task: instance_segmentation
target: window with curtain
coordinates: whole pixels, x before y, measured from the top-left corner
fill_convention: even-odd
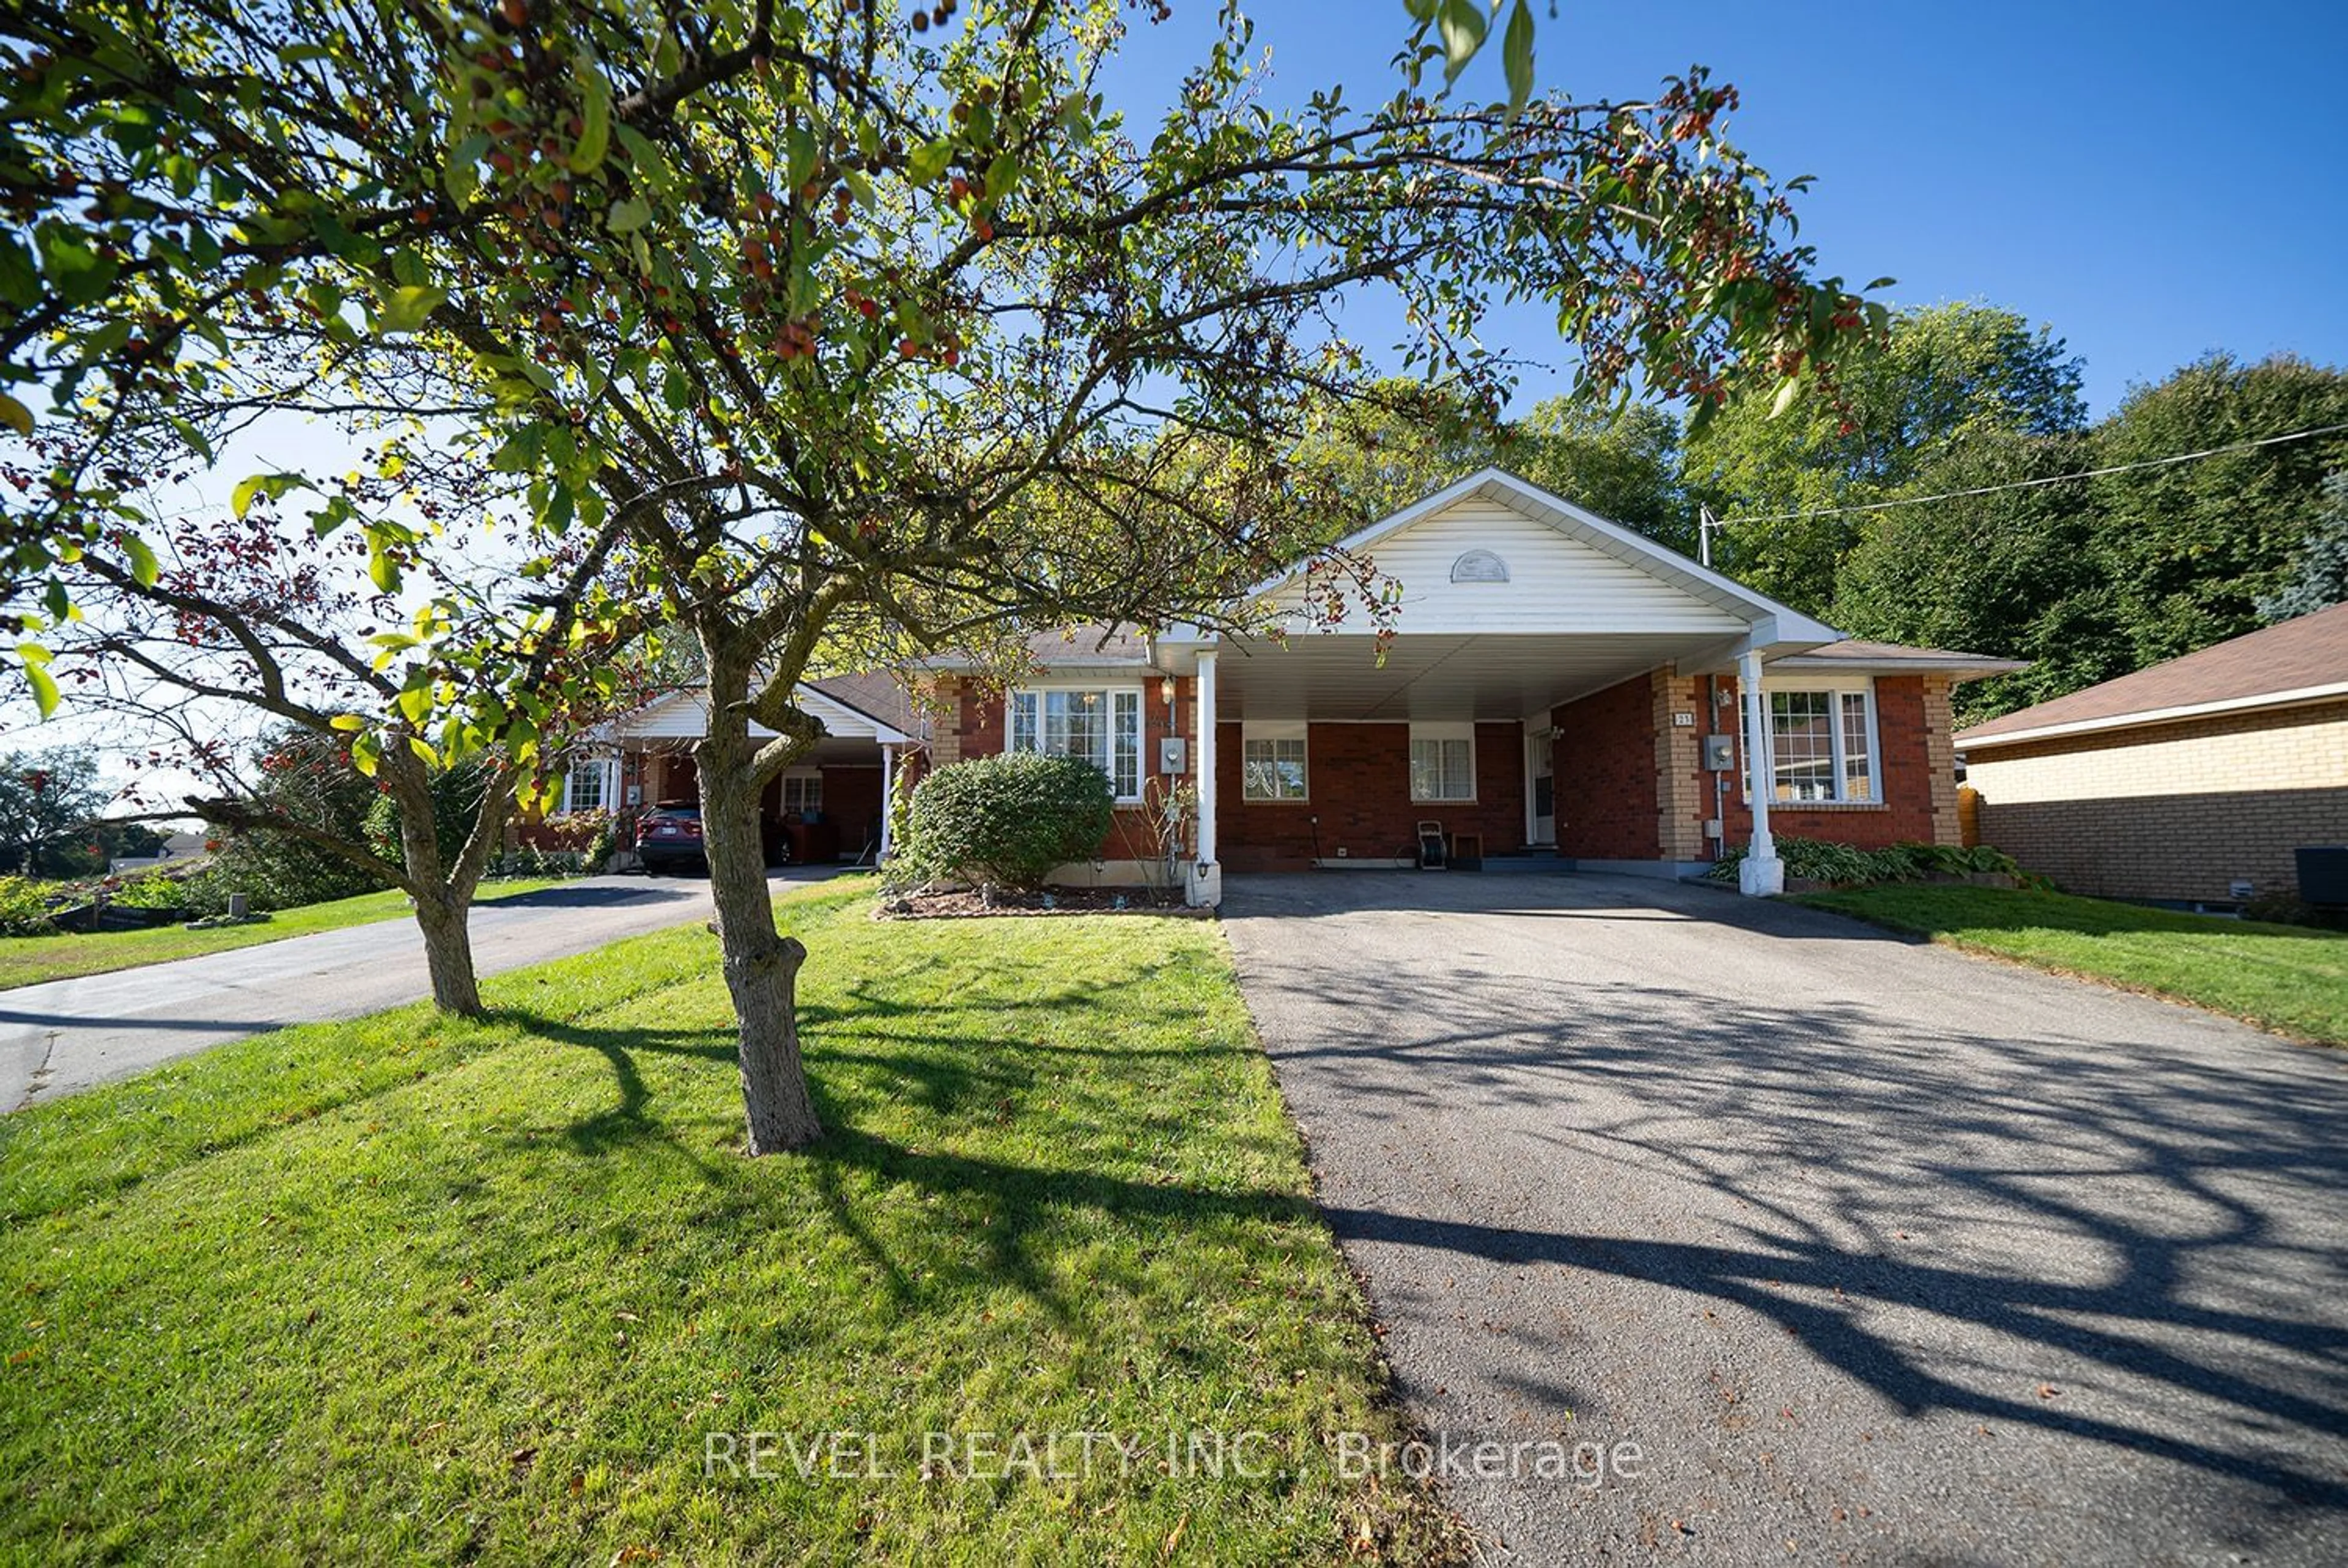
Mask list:
[[[1008,710],[1008,750],[1083,757],[1109,776],[1116,797],[1129,802],[1140,798],[1142,724],[1140,689],[1022,690],[1011,693]]]
[[[1864,690],[1773,691],[1769,696],[1775,800],[1786,803],[1858,804],[1873,802],[1876,798],[1873,775],[1874,724],[1871,691]]]
[[[1248,725],[1242,728],[1242,794],[1245,800],[1262,802],[1303,801],[1308,798],[1306,733],[1303,725]]]
[[[820,810],[822,803],[822,781],[819,774],[786,774],[781,782],[781,806],[784,815],[799,814]]]
[[[1467,802],[1476,799],[1472,725],[1412,725],[1409,761],[1411,799],[1415,802]]]

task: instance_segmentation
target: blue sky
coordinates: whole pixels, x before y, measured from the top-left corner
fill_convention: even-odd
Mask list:
[[[1818,178],[1800,213],[1823,270],[1859,283],[1889,273],[1900,304],[1980,298],[2050,325],[2085,359],[2091,414],[2107,413],[2129,390],[2213,349],[2251,359],[2285,350],[2322,364],[2348,364],[2348,179],[2341,160],[2348,89],[2348,7],[2331,0],[2240,0],[2226,5],[2045,0],[2038,5],[1899,1],[1873,7],[1696,0],[1632,5],[1592,0],[1534,0],[1540,87],[1581,97],[1643,97],[1664,76],[1700,61],[1744,93],[1728,134],[1777,176]],[[1272,55],[1274,102],[1335,80],[1366,102],[1392,84],[1390,58],[1408,23],[1402,0],[1257,0],[1246,8]],[[1116,86],[1147,97],[1202,52],[1215,16],[1211,0],[1175,0],[1175,20],[1157,27],[1137,17]],[[1499,96],[1497,47],[1473,67],[1461,89]],[[1551,330],[1543,312],[1524,310],[1507,323],[1529,349]],[[1560,389],[1529,378],[1527,399]]]

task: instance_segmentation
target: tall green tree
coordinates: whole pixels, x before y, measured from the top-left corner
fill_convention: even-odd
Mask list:
[[[2281,590],[2318,510],[2326,477],[2348,465],[2348,432],[2115,475],[2096,481],[2093,502],[2099,515],[2097,559],[2116,594],[2116,610],[2129,640],[2130,669],[2158,662],[2255,629],[2261,623],[2259,600]],[[2135,391],[2096,433],[2097,466],[2147,462],[2348,423],[2348,373],[2281,355],[2250,364],[2217,354],[2183,367],[2160,384]]]
[[[1672,414],[1648,405],[1599,405],[1562,397],[1545,400],[1510,428],[1506,462],[1526,478],[1563,497],[1691,556],[1698,553],[1694,509],[1682,479],[1682,426]]]
[[[1829,613],[1839,564],[1868,530],[1865,515],[1787,516],[1857,506],[1941,487],[1933,475],[1968,443],[1993,435],[2054,436],[2083,428],[2082,364],[2051,331],[2003,308],[1962,302],[1897,313],[1883,353],[1849,366],[1836,381],[1839,400],[1813,399],[1780,409],[1757,397],[1732,405],[1688,442],[1685,481],[1692,497],[1731,520],[1716,559],[1743,580],[1807,612]]]
[[[93,820],[108,803],[108,793],[100,783],[96,755],[86,746],[67,746],[0,754],[0,871],[39,876],[81,875],[90,870],[93,858],[101,868],[104,857],[88,853],[94,839]]]
[[[2334,473],[2326,479],[2315,519],[2300,544],[2283,587],[2257,602],[2258,613],[2271,623],[2288,620],[2348,601],[2348,473]]]
[[[2074,481],[1895,507],[1867,518],[1859,541],[1838,565],[1834,624],[1854,636],[2030,660],[2029,670],[1962,685],[1955,694],[1961,722],[1974,722],[2109,678],[2135,667],[2112,591],[2096,555],[2098,524],[2089,484]],[[2093,441],[2082,435],[2034,436],[2013,430],[1985,430],[1951,448],[1927,475],[1935,492],[1985,488],[2078,474],[2092,466]]]
[[[329,393],[345,418],[438,412],[442,446],[524,482],[534,536],[518,570],[552,582],[560,540],[611,540],[615,607],[662,618],[701,648],[712,719],[696,750],[724,974],[736,1013],[751,1149],[792,1148],[820,1132],[799,1062],[792,989],[805,951],[776,932],[757,829],[760,790],[820,733],[793,698],[799,679],[837,650],[988,645],[1009,627],[1080,620],[1230,619],[1241,589],[1321,538],[1335,493],[1293,466],[1313,407],[1353,400],[1391,370],[1447,383],[1471,406],[1500,406],[1514,366],[1476,331],[1496,301],[1545,300],[1588,395],[1638,380],[1662,395],[1718,400],[1747,361],[1790,376],[1844,354],[1870,311],[1790,241],[1788,198],[1721,137],[1735,94],[1695,72],[1642,102],[1453,102],[1433,82],[1473,51],[1463,6],[1425,7],[1393,94],[1361,104],[1333,88],[1271,111],[1236,12],[1154,125],[1130,124],[1097,85],[1127,25],[1117,0],[947,0],[907,17],[871,4],[646,5],[629,0],[505,0],[487,13],[375,0],[291,0],[263,15],[168,1],[116,16],[35,1],[0,135],[26,237],[0,272],[20,314],[0,326],[1,374],[41,383],[75,431],[11,542],[28,615],[62,612],[48,561],[95,555],[152,572],[103,455],[117,422],[172,428],[190,400],[283,406]],[[538,738],[526,703],[436,705],[419,716],[368,700],[352,713],[382,757],[413,728],[440,752]],[[386,592],[446,538],[416,518],[337,507],[314,476],[263,475],[238,499],[323,493],[314,526],[359,528]],[[1364,289],[1396,295],[1410,333],[1381,354],[1337,332],[1336,302]],[[315,345],[315,374],[254,384],[242,351],[291,335]],[[456,629],[425,628],[402,656],[428,667]]]

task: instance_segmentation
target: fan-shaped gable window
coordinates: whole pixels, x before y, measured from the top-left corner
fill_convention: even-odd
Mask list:
[[[1509,580],[1509,569],[1503,559],[1489,550],[1478,548],[1468,551],[1456,559],[1449,577],[1454,583],[1504,583]]]

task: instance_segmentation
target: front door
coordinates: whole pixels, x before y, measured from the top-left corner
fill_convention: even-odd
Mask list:
[[[1554,731],[1546,726],[1537,728],[1528,727],[1526,733],[1529,815],[1529,844],[1537,846],[1556,845],[1556,826],[1554,810]]]

